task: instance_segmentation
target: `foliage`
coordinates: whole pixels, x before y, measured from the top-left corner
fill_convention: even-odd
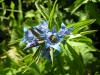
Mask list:
[[[99,15],[100,10],[98,7],[98,3],[100,3],[100,0],[60,0],[32,0],[0,0],[0,75],[98,75],[100,74],[99,69],[100,71],[100,60],[98,60],[100,57],[99,53],[100,53],[99,49],[95,48],[94,45],[97,42],[92,39],[93,37],[98,38],[95,36],[97,31],[99,30],[92,30],[91,27],[96,24],[100,27],[100,17],[99,19],[100,13]],[[41,52],[43,49],[44,45],[42,45],[38,47],[33,47],[26,50],[24,50],[26,44],[22,43],[22,39],[24,35],[24,30],[23,32],[24,27],[29,28],[31,28],[39,25],[41,21],[43,21],[44,20],[48,21],[48,27],[51,31],[52,30],[54,26],[57,32],[60,30],[62,22],[65,23],[67,29],[68,28],[72,27],[73,29],[71,34],[69,35],[64,36],[64,37],[60,45],[61,49],[60,53],[55,50],[50,50],[51,60],[48,59],[42,56],[41,57]],[[94,53],[97,53],[95,58]]]

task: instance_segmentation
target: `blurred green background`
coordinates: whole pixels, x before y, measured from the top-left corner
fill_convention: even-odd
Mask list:
[[[100,0],[0,0],[0,75],[100,75],[100,40]],[[65,37],[64,40],[68,43],[64,45],[62,43],[61,45],[61,52],[56,58],[55,57],[53,62],[50,61],[40,56],[40,52],[41,48],[37,48],[33,47],[33,48],[27,50],[23,50],[25,46],[21,41],[23,37],[24,33],[23,31],[23,27],[30,27],[38,25],[42,20],[46,20],[49,21],[49,28],[51,29],[53,26],[52,22],[56,24],[56,29],[59,30],[60,28],[61,23],[63,22],[65,23],[67,28],[73,27],[73,33],[72,31],[73,36],[71,35]]]

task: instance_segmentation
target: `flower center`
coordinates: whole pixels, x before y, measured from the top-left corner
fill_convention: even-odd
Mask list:
[[[52,43],[57,43],[57,39],[56,36],[52,35],[49,37],[49,38]]]

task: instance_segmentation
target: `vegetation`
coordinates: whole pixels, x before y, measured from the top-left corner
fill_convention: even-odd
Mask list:
[[[100,75],[100,51],[99,49],[100,43],[99,41],[100,39],[99,35],[100,29],[100,0],[0,0],[0,75]],[[29,45],[27,49],[25,49],[28,44],[31,42],[29,42],[30,38],[26,44],[22,41],[25,36],[27,36],[31,35],[31,34],[27,34],[25,33],[31,29],[34,31],[34,29],[38,31],[39,33],[39,36],[36,34],[32,33],[32,36],[36,36],[36,38],[39,38],[38,45],[30,48]],[[42,21],[46,21],[47,28],[45,29],[48,31],[53,35],[48,39],[52,42],[56,44],[54,39],[62,39],[59,41],[55,41],[61,43],[59,44],[60,48],[59,52],[55,47],[51,46],[51,43],[47,40],[49,36],[46,36],[47,38],[44,38],[44,34],[47,33],[43,31],[41,30],[45,28],[43,27],[44,28],[38,30],[34,28],[40,26]],[[61,30],[61,28],[63,32],[62,23],[64,24],[65,31],[67,31],[67,33],[63,35],[64,34],[59,34],[59,37],[54,34],[58,34]],[[41,39],[45,41],[47,41],[46,43],[39,43]],[[40,36],[41,35],[43,34],[43,38],[38,37]],[[49,43],[49,47],[47,48],[46,48],[48,43]],[[53,28],[54,28],[56,32],[53,32]],[[27,41],[28,37],[24,39]],[[46,57],[49,55],[51,57]],[[42,31],[43,32],[39,32],[40,31]],[[30,40],[33,41],[33,40],[34,39]],[[46,52],[49,51],[49,53]],[[27,29],[26,31],[24,30]]]

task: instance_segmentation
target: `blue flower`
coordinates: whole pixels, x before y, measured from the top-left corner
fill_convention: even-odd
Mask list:
[[[59,51],[60,51],[60,45],[59,47],[60,41],[60,40],[58,36],[57,37],[57,33],[56,33],[52,31],[53,32],[48,31],[47,33],[46,31],[44,38],[45,42],[45,46],[46,48],[50,47],[55,49]]]
[[[42,32],[43,33],[48,32],[48,22],[46,21],[42,21],[40,24],[35,27],[32,28],[35,28]]]
[[[59,51],[60,49],[59,45],[65,35],[70,34],[72,30],[71,28],[67,29],[64,23],[61,24],[61,27],[58,33],[55,28],[54,26],[51,32],[48,28],[48,22],[47,21],[43,21],[37,26],[33,27],[32,31],[33,30],[37,30],[35,31],[41,33],[39,34],[40,38],[44,40],[45,42],[45,44],[46,48],[50,47],[55,49]],[[26,28],[24,28],[24,32],[25,32],[23,40],[23,42],[27,44],[27,48],[29,46],[30,48],[32,44],[36,42],[33,41],[39,38],[37,38],[35,33],[34,35],[31,30]]]
[[[51,32],[49,29],[48,32],[43,33],[42,36],[44,38],[45,42],[45,47],[48,48],[50,47],[59,51],[60,51],[60,46],[59,46],[61,42],[62,41],[64,36],[70,34],[72,30],[72,28],[67,29],[65,25],[64,24],[63,22],[61,25],[61,27],[59,31],[60,32],[56,32],[56,28],[54,26]]]
[[[64,36],[70,34],[72,30],[72,28],[66,28],[65,24],[63,23],[62,22],[61,27],[59,31],[57,32],[55,27],[53,27],[51,31],[48,29],[48,22],[46,21],[42,21],[39,25],[35,26],[30,29],[24,28],[24,33],[25,31],[24,35],[23,42],[27,44],[25,48],[26,49],[33,47],[40,46],[38,45],[45,44],[45,47],[43,47],[43,51],[42,49],[41,54],[45,56],[46,57],[50,58],[49,55],[50,57],[49,50],[48,49],[52,48],[58,51],[60,51],[60,44],[63,39]],[[45,41],[43,43],[39,43],[39,41],[42,41],[40,40]]]
[[[27,43],[26,47],[23,49],[25,50],[32,47],[36,47],[38,45],[38,41],[40,40],[37,39],[32,40],[31,42]]]
[[[66,28],[66,27],[64,23],[63,24],[62,22],[61,27],[58,33],[58,36],[63,38],[64,36],[70,34],[72,32],[73,28],[68,28],[70,29]]]
[[[32,40],[36,38],[32,33],[31,30],[30,30],[26,28],[24,28],[24,33],[25,31],[24,36],[25,37],[21,40],[25,43],[29,43],[33,41]]]

